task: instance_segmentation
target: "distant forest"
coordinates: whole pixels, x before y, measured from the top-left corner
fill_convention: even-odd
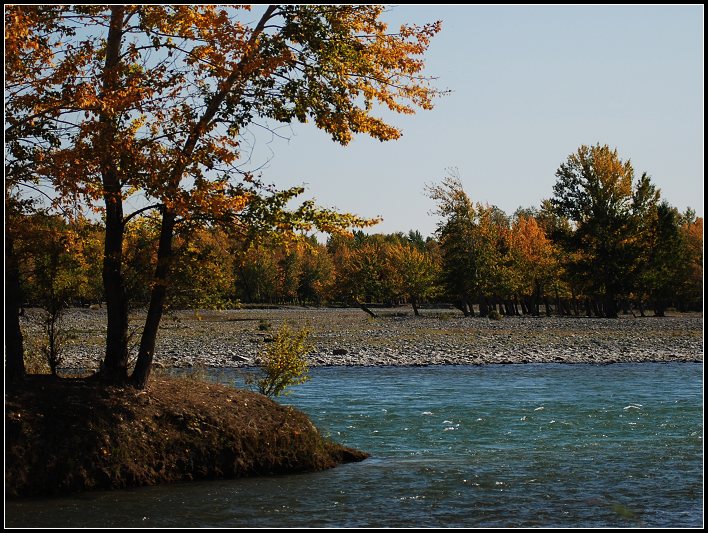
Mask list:
[[[552,197],[538,207],[520,208],[510,215],[495,206],[472,202],[455,171],[425,191],[435,202],[440,220],[434,237],[425,238],[418,232],[368,235],[361,231],[331,235],[325,245],[313,238],[286,232],[238,232],[214,225],[184,225],[177,234],[175,244],[176,260],[169,292],[170,306],[184,308],[228,308],[246,304],[351,305],[363,306],[411,304],[416,313],[422,305],[453,304],[468,316],[546,314],[611,317],[628,312],[663,316],[666,310],[701,311],[703,303],[703,220],[690,209],[682,213],[663,199],[646,174],[636,180],[631,166],[620,161],[616,152],[599,145],[581,148],[559,167]],[[84,305],[104,301],[102,280],[103,224],[84,219],[69,221],[62,217],[37,211],[23,216],[14,245],[23,262],[20,267],[24,303],[32,306]],[[136,217],[126,226],[124,258],[128,293],[132,306],[141,307],[149,301],[160,222],[149,215]]]

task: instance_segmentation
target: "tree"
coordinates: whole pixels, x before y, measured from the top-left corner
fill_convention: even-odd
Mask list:
[[[539,301],[543,298],[546,288],[557,275],[559,267],[554,246],[534,217],[523,215],[515,217],[510,236],[510,244],[513,268],[515,275],[516,288],[520,294],[531,297],[531,314],[538,314]]]
[[[511,276],[509,252],[509,223],[508,218],[502,210],[495,206],[484,205],[477,203],[476,208],[477,215],[473,231],[474,243],[474,251],[479,290],[480,308],[480,316],[487,316],[490,305],[495,306],[499,296],[507,295],[511,286]]]
[[[681,231],[687,250],[685,277],[682,281],[678,291],[679,301],[683,309],[701,311],[703,306],[703,217],[695,217],[695,213],[688,208],[682,217]]]
[[[275,303],[276,298],[279,291],[279,284],[280,274],[274,248],[263,244],[257,246],[253,246],[238,255],[236,266],[236,287],[238,297],[246,302],[255,303]]]
[[[455,300],[465,316],[474,315],[472,299],[479,290],[481,281],[478,276],[478,266],[474,250],[476,210],[472,202],[465,192],[457,172],[452,170],[440,185],[429,186],[427,190],[429,197],[437,202],[436,214],[441,217],[436,230],[441,252],[442,284],[448,295]]]
[[[394,270],[397,274],[397,292],[411,303],[415,316],[419,316],[419,304],[424,301],[437,295],[439,291],[437,284],[439,277],[439,268],[433,256],[425,250],[420,250],[415,244],[392,244],[387,251]]]
[[[80,219],[72,221],[60,216],[39,211],[31,214],[27,213],[21,217],[23,227],[15,230],[15,250],[23,260],[19,269],[22,282],[22,291],[26,301],[33,307],[40,307],[39,321],[47,338],[42,347],[52,374],[56,376],[64,340],[63,321],[64,311],[74,302],[99,301],[101,297],[100,286],[96,284],[96,274],[95,265],[101,261],[95,224]]]
[[[358,231],[354,238],[338,243],[335,253],[335,262],[337,269],[338,286],[340,299],[346,302],[355,303],[361,306],[365,303],[392,301],[395,295],[394,287],[396,274],[387,253],[388,245],[382,235],[365,235]],[[372,314],[364,305],[363,309],[370,314]]]
[[[486,316],[494,297],[503,292],[508,285],[508,273],[504,267],[505,257],[508,253],[508,218],[502,210],[494,206],[473,203],[464,190],[456,170],[452,170],[440,185],[430,186],[426,189],[430,197],[437,202],[436,214],[441,217],[436,229],[442,257],[442,283],[450,297],[457,301],[460,308],[466,316],[474,316],[473,301],[479,302],[481,316]]]
[[[421,74],[424,64],[422,58],[431,38],[440,30],[439,22],[421,27],[405,26],[392,33],[381,19],[383,6],[308,6],[274,5],[263,7],[254,24],[248,24],[242,9],[213,6],[59,6],[48,14],[51,24],[41,24],[30,17],[37,9],[15,6],[6,9],[7,32],[22,30],[26,42],[33,43],[42,38],[42,46],[19,49],[39,66],[35,79],[42,80],[27,89],[12,111],[16,116],[42,114],[64,124],[60,145],[47,147],[31,156],[42,164],[36,170],[64,198],[80,198],[84,205],[100,206],[105,215],[105,244],[103,277],[108,313],[106,352],[101,374],[109,381],[124,382],[127,378],[128,298],[124,274],[123,242],[126,229],[138,213],[153,208],[161,217],[149,306],[132,383],[141,388],[147,381],[174,260],[173,241],[178,225],[194,219],[232,226],[258,224],[283,232],[293,230],[339,231],[373,221],[320,209],[308,202],[286,215],[278,194],[263,202],[263,185],[239,168],[239,135],[255,120],[312,122],[344,145],[360,132],[381,140],[395,139],[402,133],[374,114],[381,107],[402,114],[430,108],[437,92]],[[146,202],[137,212],[125,213],[128,199],[140,195]],[[7,63],[18,70],[25,62],[18,52]],[[296,196],[300,189],[292,189],[288,198]],[[68,31],[51,31],[58,25]]]
[[[234,257],[228,245],[229,241],[226,232],[214,227],[194,226],[175,237],[175,259],[172,275],[171,291],[168,296],[170,305],[178,307],[218,309],[228,308],[231,303],[234,290]]]
[[[575,227],[564,244],[575,256],[568,267],[582,278],[592,295],[602,302],[602,313],[607,317],[617,317],[617,299],[621,296],[627,296],[635,284],[641,268],[640,260],[644,244],[642,218],[654,208],[660,196],[645,172],[637,181],[630,161],[623,162],[619,157],[617,151],[598,144],[590,147],[582,146],[563,163],[556,172],[557,181],[554,187],[554,196],[551,201],[556,213],[572,222]]]
[[[19,190],[23,187],[41,193],[36,187],[37,180],[35,155],[47,146],[55,146],[57,142],[57,128],[53,121],[56,117],[56,109],[36,109],[32,97],[33,89],[45,83],[41,67],[51,59],[51,51],[48,45],[48,34],[66,35],[67,29],[57,22],[58,6],[44,6],[26,6],[22,11],[11,8],[5,10],[5,190],[5,263],[6,267],[5,322],[6,376],[11,380],[23,377],[25,372],[23,340],[19,319],[22,297],[20,286],[19,259],[15,246],[23,215],[31,211],[33,202],[27,198],[21,198]]]
[[[303,302],[319,305],[326,301],[330,301],[333,296],[333,291],[335,284],[335,265],[332,257],[328,252],[326,247],[320,244],[314,239],[303,249],[302,270],[302,274],[300,278],[300,285],[298,289],[298,298]]]

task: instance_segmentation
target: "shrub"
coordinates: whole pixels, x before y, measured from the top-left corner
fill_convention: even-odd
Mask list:
[[[25,368],[27,374],[51,374],[51,370],[43,350],[44,346],[40,341],[32,342],[32,340],[26,337],[25,342],[24,360]]]
[[[491,309],[488,314],[488,318],[492,320],[502,320],[502,315],[495,309]]]
[[[284,393],[287,387],[303,383],[309,380],[306,354],[314,349],[309,339],[311,333],[309,329],[304,328],[298,332],[293,332],[285,323],[275,336],[273,340],[259,355],[259,377],[254,379],[258,392],[270,397],[278,396]]]
[[[267,320],[263,318],[259,320],[258,326],[258,330],[261,331],[269,331],[272,327],[271,323]]]

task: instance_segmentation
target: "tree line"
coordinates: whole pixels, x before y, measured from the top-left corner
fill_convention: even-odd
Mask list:
[[[600,145],[581,148],[559,167],[553,196],[537,207],[520,208],[510,216],[498,207],[471,201],[455,171],[426,191],[436,204],[439,221],[435,236],[424,238],[419,231],[370,235],[358,230],[349,235],[333,235],[323,244],[313,237],[271,234],[254,241],[217,226],[193,226],[175,235],[175,261],[168,297],[169,305],[182,308],[228,308],[244,304],[361,305],[370,310],[373,305],[411,305],[417,316],[421,305],[453,304],[466,315],[486,316],[492,311],[504,315],[559,315],[616,317],[619,312],[644,314],[647,309],[662,317],[669,306],[681,311],[702,310],[702,254],[703,220],[689,209],[682,213],[662,199],[646,173],[635,180],[631,166],[619,159],[616,150]],[[38,213],[25,219],[17,246],[25,258],[22,278],[27,301],[50,308],[70,302],[87,304],[104,300],[100,273],[102,224],[85,220],[70,225],[59,217]],[[158,221],[147,215],[136,218],[126,234],[123,256],[131,306],[143,307],[149,302],[150,268],[157,256]]]

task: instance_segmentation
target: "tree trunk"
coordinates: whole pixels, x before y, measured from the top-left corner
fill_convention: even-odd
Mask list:
[[[122,270],[122,250],[123,238],[122,201],[111,202],[107,200],[106,205],[106,233],[104,250],[103,279],[107,311],[107,324],[106,353],[101,372],[103,378],[110,382],[121,382],[126,380],[127,376],[128,352],[128,305]]]
[[[530,314],[533,316],[539,316],[539,308],[538,297],[536,293],[534,292],[533,296],[531,298],[528,307],[529,305]]]
[[[530,313],[529,307],[528,304],[528,299],[526,296],[522,296],[519,303],[520,303],[521,308],[523,316],[524,315],[529,315]]]
[[[604,313],[606,318],[618,318],[618,308],[615,296],[612,294],[608,294],[605,298],[603,303]]]
[[[482,297],[479,301],[479,315],[480,317],[484,317],[488,316],[489,312],[489,308],[486,297]]]
[[[256,44],[268,21],[277,10],[277,6],[271,4],[265,10],[249,39],[248,52],[243,56],[238,64],[212,97],[207,99],[207,104],[201,117],[194,126],[187,137],[184,144],[166,181],[167,187],[165,193],[167,197],[178,192],[180,183],[189,161],[200,139],[209,128],[223,103],[230,94],[234,101],[241,96],[249,77],[258,75],[260,67],[251,70],[251,64],[259,48]],[[172,242],[176,220],[176,215],[163,206],[162,221],[154,283],[148,313],[142,335],[137,362],[131,380],[134,386],[142,388],[147,384],[152,364],[156,336],[163,311],[167,288],[167,281],[172,260]]]
[[[604,316],[604,312],[601,305],[598,301],[597,298],[593,298],[592,301],[592,305],[593,313],[594,313],[596,317],[602,317]]]
[[[142,335],[137,359],[134,371],[131,377],[132,384],[138,388],[144,388],[149,378],[154,354],[156,339],[164,307],[167,291],[167,283],[173,255],[172,243],[176,218],[174,213],[164,211],[163,215],[158,250],[157,262],[148,312]]]
[[[585,311],[587,317],[591,317],[592,315],[592,307],[591,300],[587,297],[585,297],[583,301],[584,301]]]
[[[516,315],[516,311],[514,308],[513,302],[510,300],[505,300],[504,303],[505,314],[508,316],[514,316]]]
[[[549,298],[546,296],[544,296],[543,299],[545,310],[546,316],[550,317],[552,314]]]
[[[658,300],[654,303],[654,316],[657,317],[665,317],[665,311],[666,307],[662,301]]]
[[[378,318],[378,315],[377,315],[367,307],[364,303],[360,302],[357,301],[357,303],[362,310],[364,311],[373,318]]]
[[[101,170],[106,210],[106,223],[103,268],[103,281],[107,307],[107,322],[106,353],[101,370],[102,378],[113,383],[124,382],[127,378],[128,348],[128,306],[122,270],[122,251],[124,228],[123,220],[122,185],[114,158],[115,152],[113,148],[116,134],[115,117],[111,114],[102,112],[99,119],[102,127],[101,138]],[[103,96],[115,90],[119,84],[118,70],[123,32],[124,6],[112,6],[111,17],[106,47],[106,56],[103,75]]]
[[[469,317],[474,318],[475,316],[474,305],[470,303],[468,299],[466,297],[463,301],[463,306],[465,317]]]
[[[420,316],[420,315],[416,298],[412,298],[411,301],[412,306],[414,311],[414,315],[417,317]]]
[[[19,318],[22,301],[17,260],[14,251],[12,237],[6,229],[5,256],[6,275],[5,298],[5,338],[6,360],[6,377],[8,381],[17,380],[23,378],[25,374],[25,370],[23,354],[23,338]]]

